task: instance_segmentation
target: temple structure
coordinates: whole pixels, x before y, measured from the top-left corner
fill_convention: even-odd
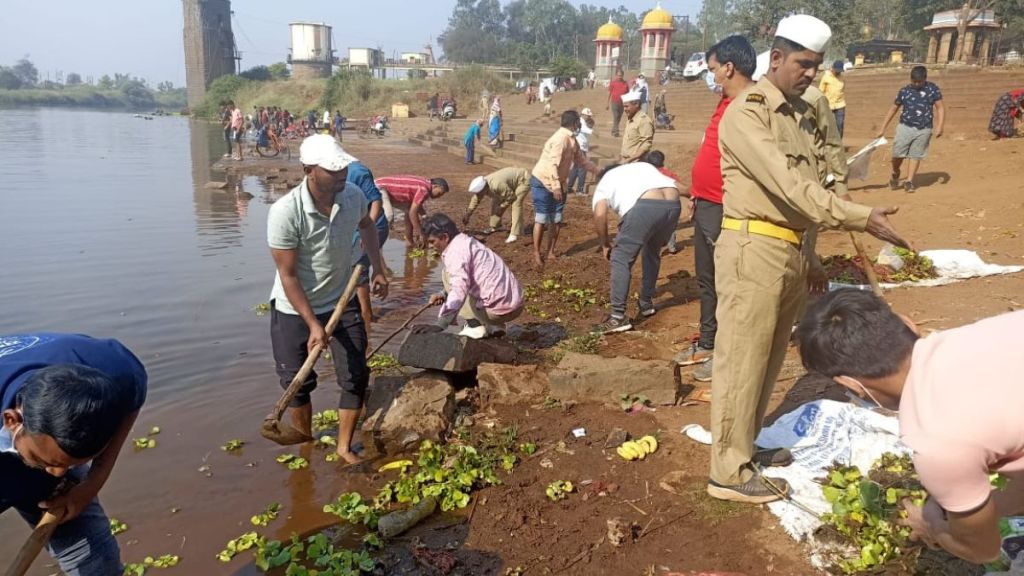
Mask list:
[[[1002,26],[992,10],[970,9],[967,5],[963,8],[934,14],[932,23],[923,29],[929,33],[929,44],[926,64],[942,64],[954,62],[969,64],[988,64],[993,41]],[[957,58],[956,51],[959,39],[959,29],[962,17],[967,19],[967,25],[964,34],[963,53]]]
[[[601,82],[610,80],[614,75],[619,63],[619,57],[623,40],[623,31],[622,27],[614,23],[609,16],[609,21],[598,29],[595,41],[595,72],[596,80]]]
[[[641,26],[641,59],[640,68],[642,73],[646,76],[654,78],[666,67],[670,58],[671,37],[675,28],[672,14],[662,9],[659,2],[656,8],[648,12],[643,19]]]

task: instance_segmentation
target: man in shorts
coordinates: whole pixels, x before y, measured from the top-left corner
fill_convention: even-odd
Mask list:
[[[911,83],[900,90],[893,105],[888,112],[881,128],[876,137],[881,138],[898,111],[902,109],[894,140],[892,158],[892,172],[890,182],[891,189],[898,189],[903,159],[909,159],[908,175],[903,188],[910,193],[917,191],[914,180],[919,168],[921,160],[926,157],[932,136],[939,139],[943,133],[945,114],[941,91],[935,84],[927,81],[927,69],[923,66],[915,66],[911,72]],[[934,117],[937,117],[937,124],[933,129]]]

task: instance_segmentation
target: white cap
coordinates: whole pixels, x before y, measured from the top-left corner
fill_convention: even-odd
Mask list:
[[[762,53],[757,56],[755,70],[752,76],[753,81],[757,81],[768,72],[770,64],[770,50]]]
[[[482,176],[476,176],[471,182],[469,186],[468,191],[473,194],[477,194],[481,192],[486,185],[486,179]]]
[[[333,172],[341,170],[358,159],[345,152],[338,142],[332,136],[325,134],[317,134],[305,138],[300,146],[300,161],[303,165],[312,166],[316,165]]]
[[[580,115],[583,116],[593,117],[593,113],[592,111],[589,107],[585,107],[580,111]]]
[[[625,94],[620,98],[623,103],[632,102],[638,102],[641,98],[641,94],[638,92],[632,91]]]
[[[824,22],[812,16],[804,14],[795,14],[780,20],[774,36],[784,38],[802,46],[807,49],[819,53],[823,53],[832,35],[830,27]]]

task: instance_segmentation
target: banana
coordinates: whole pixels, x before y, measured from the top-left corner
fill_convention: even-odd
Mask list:
[[[381,473],[392,470],[400,470],[413,465],[413,462],[410,460],[397,460],[386,464],[382,466],[378,469],[378,472]]]
[[[645,449],[647,453],[654,453],[658,448],[658,444],[657,440],[653,436],[647,435],[638,440],[637,443],[642,445]]]
[[[630,441],[623,444],[629,447],[627,448],[635,453],[637,458],[642,459],[646,458],[647,452],[644,446],[639,443],[635,441]]]
[[[620,445],[616,450],[619,455],[624,459],[628,461],[634,460],[636,458],[635,453],[632,452],[625,447]]]

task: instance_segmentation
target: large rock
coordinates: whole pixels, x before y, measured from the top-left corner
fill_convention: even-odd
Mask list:
[[[621,357],[608,358],[592,355],[566,353],[559,365],[548,374],[550,395],[556,399],[607,403],[618,403],[620,395],[625,394],[646,396],[653,405],[671,405],[677,402],[679,385],[671,363],[666,361],[644,361]]]
[[[535,365],[527,365],[515,366],[505,364],[483,363],[478,366],[477,373],[478,392],[483,403],[509,404],[526,401],[541,399],[547,394],[548,380],[547,375]]]
[[[398,356],[398,362],[403,365],[417,368],[455,372],[464,372],[472,370],[483,363],[497,363],[508,364],[515,363],[516,351],[513,344],[501,338],[474,339],[449,333],[414,334],[410,332],[402,343]]]
[[[372,435],[373,442],[379,450],[404,450],[415,447],[423,439],[440,440],[446,436],[454,417],[456,408],[455,393],[447,375],[437,372],[428,371],[415,374],[407,379],[403,377],[376,377],[366,402],[367,416],[362,426],[362,432]]]

